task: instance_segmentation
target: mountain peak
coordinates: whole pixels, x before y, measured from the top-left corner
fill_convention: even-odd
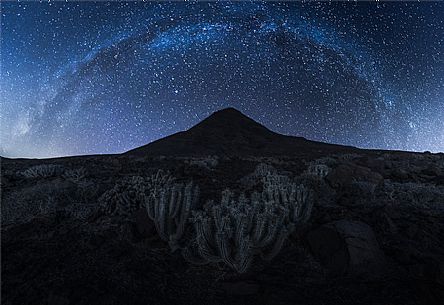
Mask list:
[[[214,112],[211,116],[245,116],[242,112],[233,107],[228,107]]]
[[[200,130],[205,133],[210,133],[214,135],[221,133],[225,135],[231,134],[252,133],[273,133],[262,125],[245,115],[237,109],[230,107],[215,112],[205,119],[190,129],[189,131],[195,132]]]
[[[159,155],[180,156],[225,155],[237,156],[242,155],[269,156],[279,155],[310,154],[324,150],[336,150],[349,149],[349,147],[328,144],[310,141],[300,137],[287,136],[273,132],[264,126],[245,115],[237,109],[230,107],[215,112],[199,123],[186,131],[180,132],[127,152],[128,155]]]
[[[219,124],[217,123],[228,124],[226,123],[233,124],[235,123],[240,124],[250,124],[261,125],[244,114],[240,111],[232,107],[223,109],[219,110],[213,113],[196,126],[198,126],[202,123],[209,124]]]

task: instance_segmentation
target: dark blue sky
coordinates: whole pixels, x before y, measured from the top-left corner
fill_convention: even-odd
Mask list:
[[[192,126],[214,111],[231,105],[277,132],[303,136],[311,139],[371,148],[444,151],[444,2],[343,3],[213,2],[206,3],[66,2],[1,2],[1,154],[7,156],[42,157],[81,154],[122,152]]]

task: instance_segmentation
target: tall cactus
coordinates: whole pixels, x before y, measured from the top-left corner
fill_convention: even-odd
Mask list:
[[[145,206],[149,216],[153,221],[157,231],[162,240],[168,241],[170,246],[173,251],[180,248],[180,242],[185,231],[185,227],[190,215],[192,208],[196,205],[199,194],[199,188],[191,182],[185,185],[182,183],[173,183],[173,179],[162,179],[163,183],[153,185],[149,192],[145,202]]]

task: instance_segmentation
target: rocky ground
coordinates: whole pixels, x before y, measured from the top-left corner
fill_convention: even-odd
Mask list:
[[[285,157],[149,157],[125,155],[77,157],[42,160],[1,159],[2,257],[2,304],[307,304],[441,304],[444,299],[444,154],[373,151],[360,151],[355,153]],[[172,252],[167,243],[160,239],[151,220],[144,209],[138,209],[125,216],[103,213],[104,194],[129,177],[147,177],[161,169],[174,175],[178,181],[193,181],[201,190],[199,202],[216,199],[225,188],[240,192],[248,185],[258,168],[265,165],[288,177],[308,181],[315,194],[313,211],[308,221],[297,228],[286,240],[279,254],[271,261],[254,260],[247,272],[240,274],[222,264],[195,265],[185,261],[179,252]],[[34,167],[42,165],[41,173]]]

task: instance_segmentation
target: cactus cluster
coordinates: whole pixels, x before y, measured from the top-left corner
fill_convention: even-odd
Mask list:
[[[277,255],[289,234],[293,231],[296,224],[307,220],[310,214],[313,202],[312,192],[306,187],[297,185],[288,181],[284,176],[268,175],[264,182],[264,188],[262,193],[253,192],[249,198],[243,194],[237,197],[229,190],[223,191],[220,203],[216,204],[212,201],[208,202],[203,210],[193,212],[193,219],[196,237],[193,243],[182,252],[184,257],[191,262],[198,263],[217,263],[222,262],[241,274],[247,270],[255,256],[259,255],[262,259],[269,260]]]
[[[272,259],[280,250],[286,238],[292,229],[292,224],[286,222],[287,211],[284,207],[261,200],[259,194],[253,195],[249,198],[242,194],[237,199],[230,190],[223,191],[220,204],[208,203],[204,210],[194,212],[193,219],[196,236],[194,248],[187,248],[183,253],[185,258],[193,262],[198,261],[209,263],[217,263],[222,262],[238,272],[243,273],[248,269],[254,257],[258,255],[267,260]]]

